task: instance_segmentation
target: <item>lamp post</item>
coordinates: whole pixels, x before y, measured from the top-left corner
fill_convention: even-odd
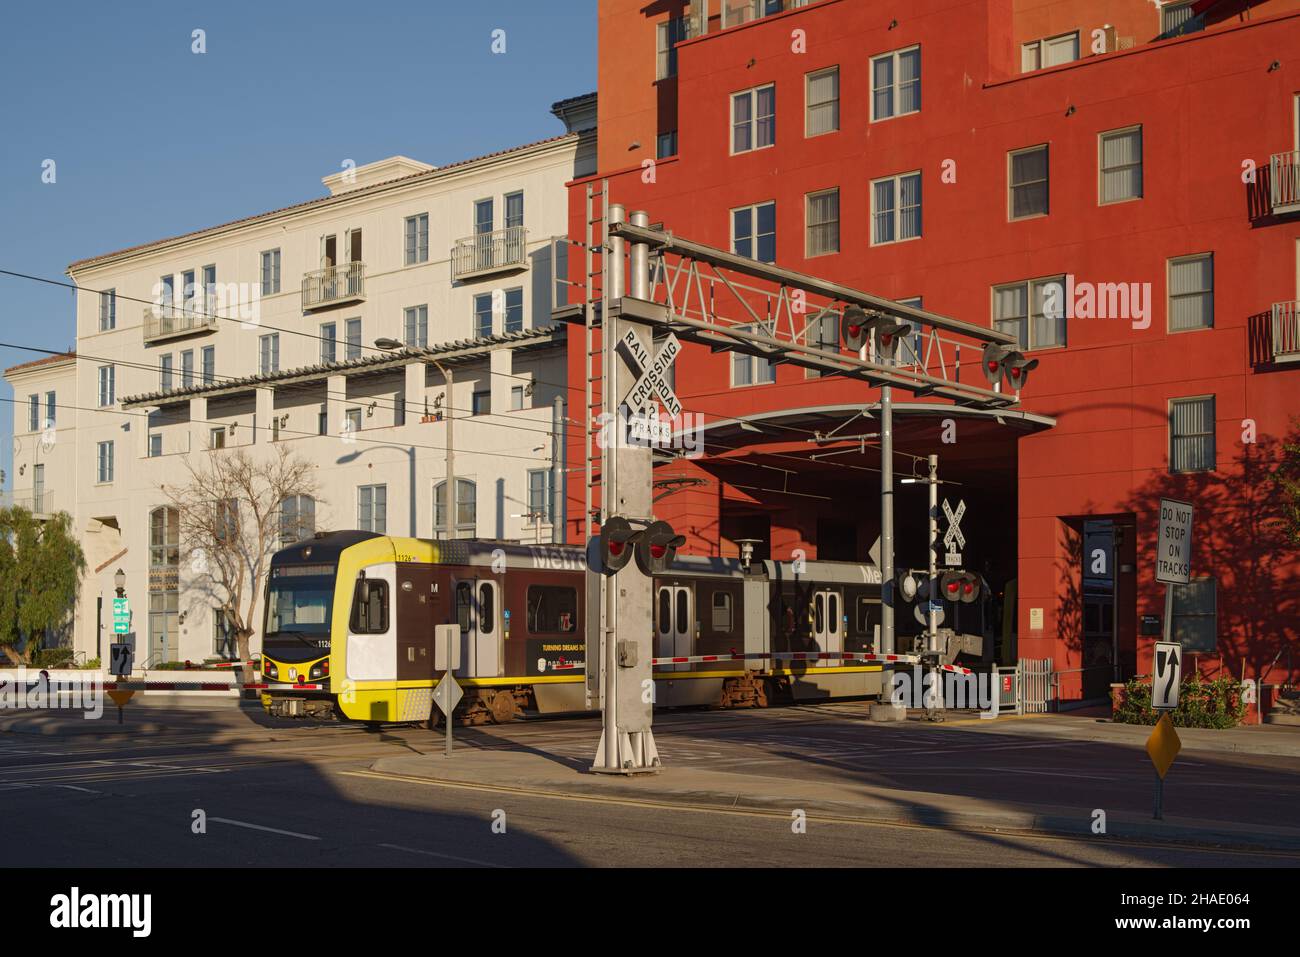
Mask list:
[[[114,575],[114,582],[117,598],[125,598],[125,587],[126,577],[124,571],[119,567]]]

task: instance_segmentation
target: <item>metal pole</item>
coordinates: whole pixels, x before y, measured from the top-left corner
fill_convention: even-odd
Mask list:
[[[613,300],[622,298],[624,286],[624,239],[610,235],[605,260],[607,282],[603,284],[605,306],[602,312],[602,334],[603,408],[606,415],[606,439],[605,460],[602,470],[602,520],[610,517],[617,505],[617,454],[622,441],[622,427],[618,421],[619,375],[619,362],[616,350],[618,323],[611,320],[608,304]],[[607,579],[605,591],[606,611],[606,626],[602,637],[605,666],[604,680],[602,684],[604,767],[615,770],[619,767],[619,736],[617,716],[617,676],[618,666],[616,640],[617,614],[617,588]],[[610,204],[606,227],[624,221],[626,208],[621,204]]]
[[[452,732],[452,709],[444,712],[445,726],[445,756],[450,758],[452,754],[453,743]],[[449,680],[453,673],[453,634],[449,629],[447,633],[446,664],[446,669],[443,680]]]
[[[452,395],[453,389],[453,374],[439,362],[432,360],[444,379],[446,395],[444,414],[446,419],[446,472],[444,501],[445,505],[444,536],[449,541],[454,538],[453,530],[455,526],[453,513],[456,509],[456,490],[453,423],[454,415]]]
[[[893,457],[892,401],[892,386],[882,384],[880,392],[881,432],[881,556],[882,593],[888,598],[882,603],[881,616],[881,647],[878,653],[895,654],[894,584]]]
[[[928,569],[927,588],[927,651],[934,653],[938,651],[938,622],[934,602],[937,591],[937,568],[936,551],[938,539],[938,502],[937,455],[932,454],[928,457],[929,473],[927,481],[929,493]],[[937,707],[929,709],[933,719],[935,710],[943,709],[943,673],[938,670],[936,662],[932,660],[930,667],[935,695],[933,701],[937,702]]]
[[[1157,770],[1156,775],[1156,782],[1154,806],[1154,819],[1159,820],[1163,820],[1163,779]]]
[[[564,398],[556,395],[553,405],[552,427],[553,433],[553,457],[551,499],[552,540],[556,544],[564,544],[566,539],[565,502],[565,484],[566,478],[565,459],[566,455],[564,421]]]

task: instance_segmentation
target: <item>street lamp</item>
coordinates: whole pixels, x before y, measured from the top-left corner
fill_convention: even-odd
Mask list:
[[[390,351],[399,350],[405,347],[403,343],[391,338],[379,338],[374,341],[375,347],[381,350]]]
[[[126,577],[123,570],[120,568],[114,573],[114,583],[118,599],[125,597],[125,587]]]

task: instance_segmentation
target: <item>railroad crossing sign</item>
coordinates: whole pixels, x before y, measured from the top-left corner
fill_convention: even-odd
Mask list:
[[[1168,584],[1188,584],[1190,579],[1190,567],[1193,521],[1193,507],[1190,503],[1161,498],[1157,545],[1156,568],[1156,580]]]
[[[949,523],[948,529],[943,538],[946,550],[945,557],[945,564],[949,566],[960,566],[962,562],[962,557],[959,549],[964,548],[966,542],[959,526],[960,522],[966,511],[966,503],[961,499],[955,512],[945,498],[942,508]]]
[[[130,614],[129,601],[125,598],[113,598],[113,630],[115,634],[127,634],[130,629]]]
[[[670,333],[653,355],[647,350],[636,329],[630,326],[619,342],[619,349],[637,374],[638,378],[623,401],[633,413],[645,413],[656,396],[672,418],[680,417],[683,407],[668,380],[668,375],[682,347],[674,334]]]
[[[1167,711],[1177,708],[1181,671],[1181,646],[1176,642],[1162,642],[1155,643],[1155,652],[1153,664],[1152,702],[1153,709]]]

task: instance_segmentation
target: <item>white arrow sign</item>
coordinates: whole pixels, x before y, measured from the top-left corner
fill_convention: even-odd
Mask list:
[[[1177,708],[1181,675],[1181,645],[1176,642],[1156,642],[1153,664],[1152,699],[1152,708],[1156,710],[1171,710]]]
[[[682,412],[682,406],[668,380],[668,374],[680,350],[680,344],[675,335],[670,333],[653,357],[645,347],[635,328],[629,328],[619,343],[620,348],[639,376],[624,401],[633,412],[644,412],[653,398],[658,397],[671,418],[678,418]]]

